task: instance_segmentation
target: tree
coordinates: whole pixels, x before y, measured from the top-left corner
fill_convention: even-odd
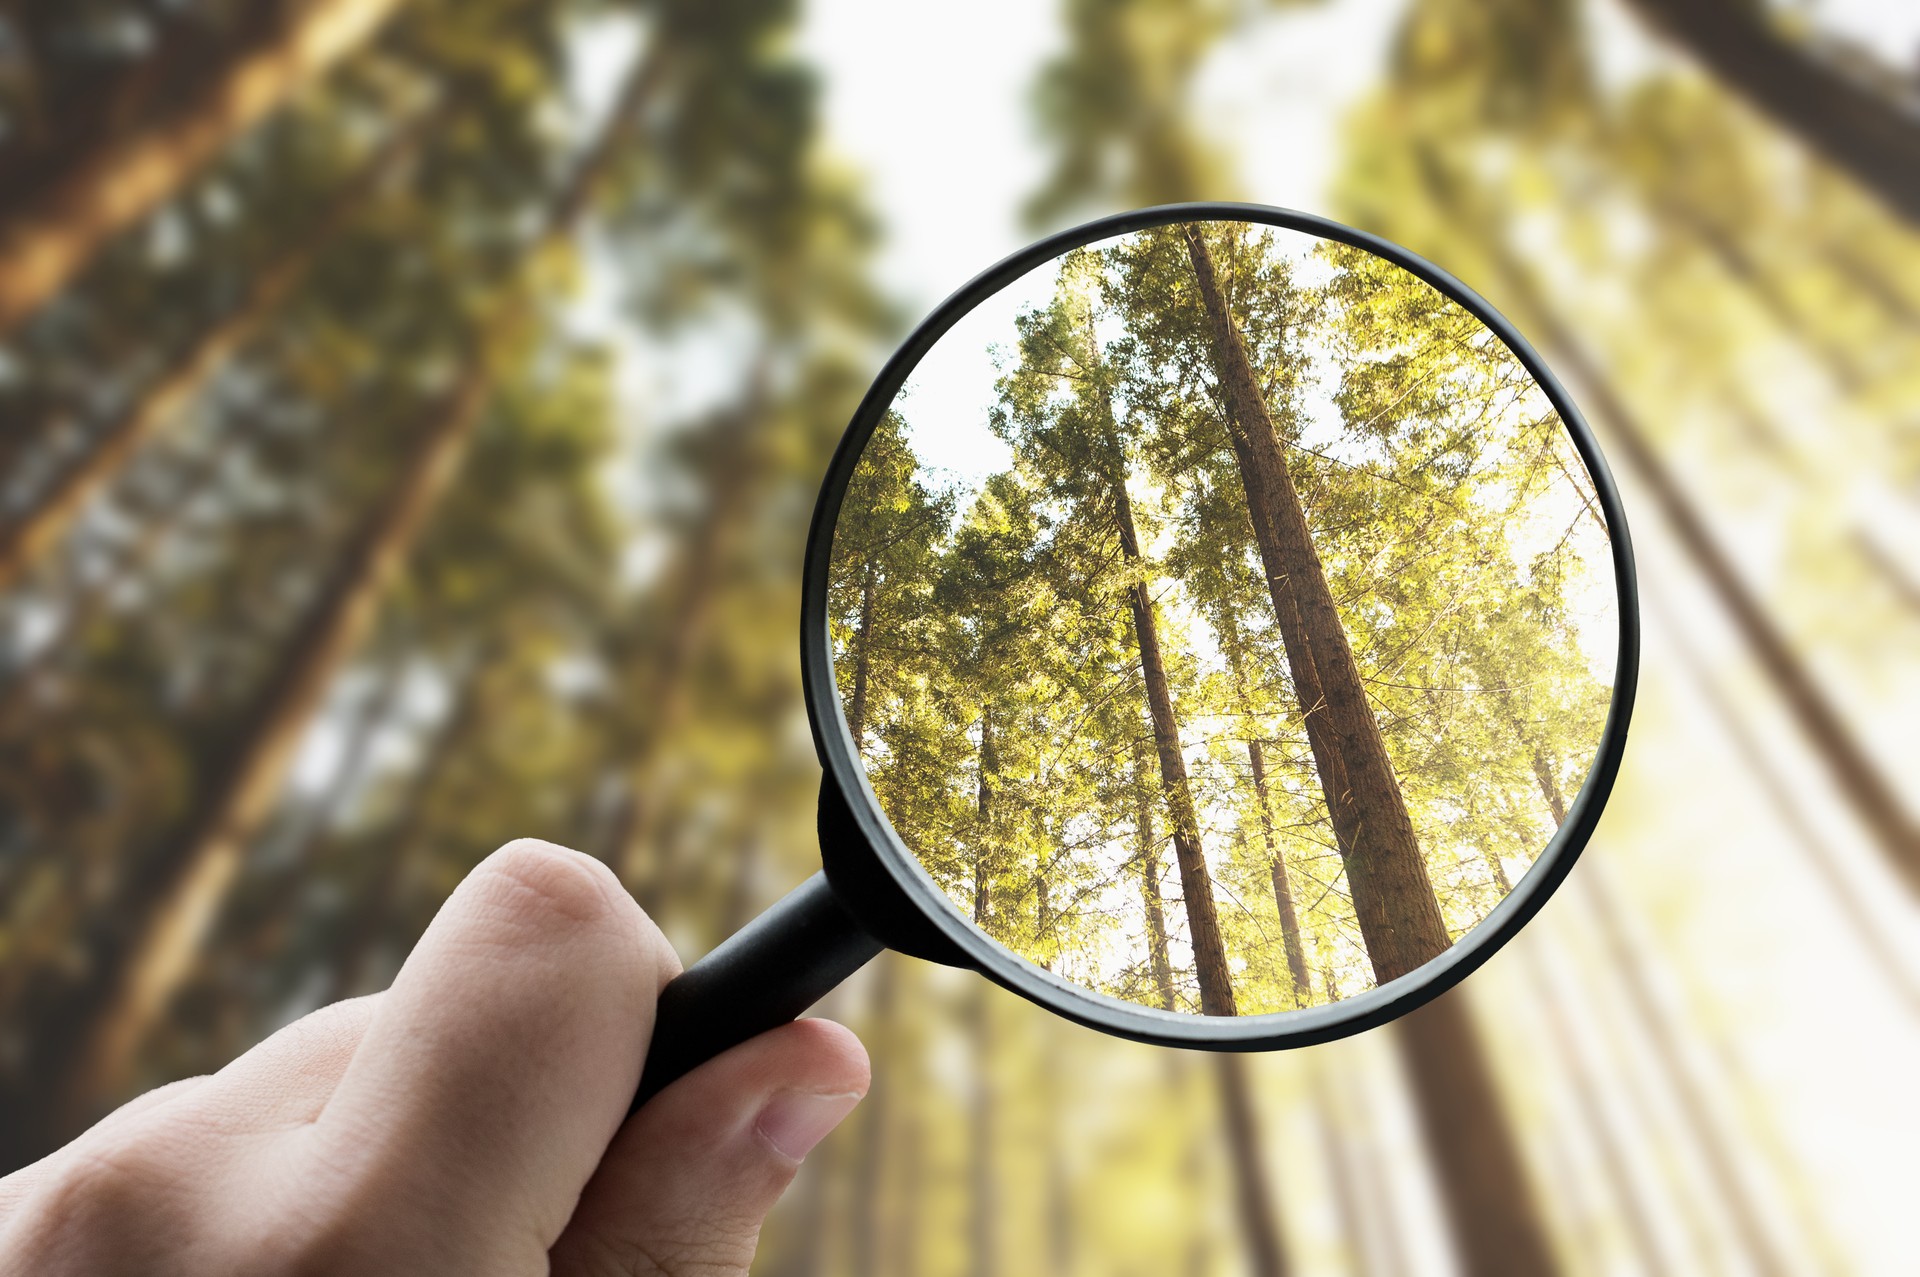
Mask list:
[[[1749,0],[1630,0],[1631,6],[1652,29],[1680,45],[1731,90],[1807,145],[1815,154],[1841,168],[1908,222],[1920,225],[1920,127],[1889,95],[1859,81],[1783,32],[1764,4]]]
[[[398,0],[291,0],[252,12],[230,44],[209,66],[195,68],[192,87],[125,128],[105,134],[92,147],[69,156],[56,174],[0,211],[0,333],[4,335],[58,291],[85,265],[104,241],[160,204],[231,142],[280,105],[290,92],[319,76],[376,32],[398,9]]]

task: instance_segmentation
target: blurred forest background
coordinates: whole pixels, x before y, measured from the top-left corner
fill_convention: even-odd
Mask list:
[[[816,770],[799,704],[795,634],[800,548],[824,458],[891,342],[938,294],[1037,232],[1113,208],[1194,196],[1304,204],[1403,242],[1466,279],[1529,334],[1590,416],[1623,484],[1642,566],[1648,646],[1634,735],[1612,808],[1570,884],[1524,935],[1462,989],[1390,1030],[1282,1057],[1189,1057],[1066,1027],[976,978],[887,957],[828,1001],[874,1052],[874,1093],[810,1162],[768,1229],[757,1270],[770,1274],[1825,1273],[1911,1271],[1911,1146],[1920,1129],[1920,658],[1920,21],[1891,5],[1710,0],[1081,0],[908,20],[887,6],[767,0],[9,0],[0,31],[0,1166],[31,1160],[137,1089],[216,1066],[314,1005],[383,985],[450,885],[507,837],[538,834],[605,857],[691,958],[811,871]]]

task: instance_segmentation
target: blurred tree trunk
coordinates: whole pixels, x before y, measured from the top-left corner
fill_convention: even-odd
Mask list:
[[[13,200],[0,219],[0,337],[63,288],[109,238],[169,198],[235,139],[372,35],[397,10],[400,0],[295,0],[249,23],[247,34],[218,61],[191,76],[192,89],[107,133],[93,145],[69,157],[44,185]]]
[[[661,746],[673,740],[692,704],[689,668],[707,633],[726,573],[722,569],[730,538],[766,471],[756,436],[765,429],[769,411],[767,351],[755,363],[748,393],[738,404],[726,409],[706,433],[711,445],[700,469],[709,498],[686,541],[679,568],[654,611],[669,618],[666,633],[657,646],[634,657],[644,671],[642,691],[636,702],[653,709],[640,723],[624,765],[627,781],[619,827],[609,842],[609,860],[637,893],[652,889],[659,869],[654,852],[663,844],[657,806],[648,801]]]
[[[1233,1169],[1237,1208],[1248,1264],[1256,1277],[1285,1277],[1288,1267],[1282,1245],[1280,1219],[1268,1179],[1261,1131],[1248,1084],[1246,1059],[1238,1054],[1223,1052],[1212,1055],[1216,1083],[1219,1091],[1225,1138]]]
[[[1807,739],[1837,789],[1912,891],[1920,896],[1920,828],[1889,781],[1737,571],[1697,507],[1657,453],[1647,430],[1559,314],[1550,306],[1532,276],[1501,239],[1497,224],[1474,220],[1460,186],[1432,145],[1421,145],[1414,154],[1429,202],[1461,230],[1462,236],[1486,254],[1507,305],[1533,330],[1552,364],[1566,373],[1587,401],[1615,449],[1645,489]]]
[[[1560,1271],[1516,1141],[1498,1097],[1492,1072],[1460,991],[1455,990],[1402,1017],[1392,1028],[1428,1149],[1437,1167],[1436,1181],[1466,1271],[1481,1277],[1535,1277]]]
[[[1132,786],[1135,803],[1136,847],[1147,924],[1151,966],[1156,992],[1163,1010],[1177,1010],[1164,909],[1160,885],[1160,866],[1153,820],[1153,808],[1144,740],[1136,734],[1131,743]]]
[[[424,119],[403,127],[344,187],[310,228],[255,273],[239,304],[201,330],[119,416],[103,429],[84,455],[64,472],[33,508],[0,530],[0,590],[6,589],[43,557],[95,493],[118,473],[141,446],[199,394],[239,347],[272,318],[376,190],[415,153],[426,132]]]
[[[1403,975],[1448,949],[1450,943],[1409,816],[1340,619],[1272,421],[1215,272],[1211,253],[1196,223],[1183,229],[1195,278],[1208,318],[1218,380],[1227,399],[1230,427],[1258,542],[1304,714],[1311,721],[1316,707],[1300,684],[1314,680],[1347,787],[1326,789],[1329,809],[1348,809],[1346,836],[1341,837],[1352,897],[1369,956],[1380,984]]]
[[[995,1036],[992,1023],[994,988],[987,980],[977,980],[969,1004],[974,1069],[973,1084],[968,1101],[970,1164],[969,1169],[968,1270],[972,1277],[998,1277],[997,1250],[999,1198],[994,1145],[994,1108],[996,1101],[993,1073]]]
[[[1113,478],[1113,496],[1122,552],[1133,576],[1128,588],[1136,648],[1141,665],[1164,793],[1172,823],[1172,835],[1189,926],[1202,1014],[1228,1016],[1236,1014],[1230,974],[1209,872],[1203,852],[1168,679],[1159,643],[1158,628],[1124,476]]]
[[[1712,1118],[1711,1099],[1684,1058],[1684,1052],[1651,984],[1643,951],[1628,937],[1620,906],[1605,875],[1596,867],[1582,876],[1584,898],[1604,940],[1610,962],[1628,996],[1628,1000],[1677,1099],[1680,1112],[1755,1271],[1766,1277],[1782,1277],[1799,1269],[1767,1224],[1771,1214],[1753,1195],[1741,1170],[1741,1160]]]
[[[1844,170],[1906,221],[1920,226],[1920,122],[1896,102],[1831,65],[1777,28],[1768,5],[1759,0],[1626,0],[1655,31],[1676,42],[1729,89],[1798,138],[1818,157]]]
[[[1618,1125],[1603,1104],[1597,1078],[1566,1017],[1558,993],[1535,963],[1526,964],[1538,1006],[1548,1023],[1549,1034],[1566,1073],[1582,1123],[1599,1150],[1603,1174],[1624,1215],[1638,1260],[1653,1277],[1664,1277],[1673,1272],[1621,1142]]]
[[[120,940],[104,959],[107,992],[96,1011],[85,1017],[76,1066],[65,1076],[71,1099],[78,1104],[122,1092],[136,1051],[153,1023],[165,1012],[273,801],[303,733],[338,668],[350,657],[456,465],[486,403],[490,382],[483,361],[476,361],[426,427],[397,482],[354,536],[334,573],[296,627],[287,651],[203,787],[204,797],[182,833],[157,857],[151,870],[134,876],[117,921]]]
[[[1387,1277],[1374,1253],[1367,1227],[1367,1215],[1361,1208],[1362,1195],[1349,1137],[1344,1129],[1345,1113],[1336,1114],[1335,1103],[1317,1055],[1311,1063],[1311,1105],[1313,1120],[1327,1168],[1327,1179],[1339,1228],[1352,1252],[1356,1277]]]

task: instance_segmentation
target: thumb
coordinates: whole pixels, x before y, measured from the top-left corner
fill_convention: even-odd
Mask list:
[[[870,1064],[853,1033],[826,1020],[802,1020],[769,1031],[708,1061],[662,1091],[626,1122],[585,1190],[569,1226],[551,1252],[553,1277],[645,1274],[660,1277],[746,1277],[764,1217],[790,1182],[807,1152],[845,1117],[868,1089]]]

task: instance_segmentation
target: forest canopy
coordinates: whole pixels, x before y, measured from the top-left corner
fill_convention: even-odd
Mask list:
[[[1266,226],[1213,222],[1140,231],[1067,253],[993,296],[929,351],[869,440],[839,513],[829,590],[834,663],[847,721],[872,785],[896,831],[964,915],[1010,950],[1088,989],[1169,1010],[1221,1015],[1279,1013],[1347,998],[1426,963],[1482,921],[1544,849],[1586,776],[1608,711],[1618,628],[1608,535],[1588,473],[1545,393],[1491,329],[1419,278],[1365,251]]]

